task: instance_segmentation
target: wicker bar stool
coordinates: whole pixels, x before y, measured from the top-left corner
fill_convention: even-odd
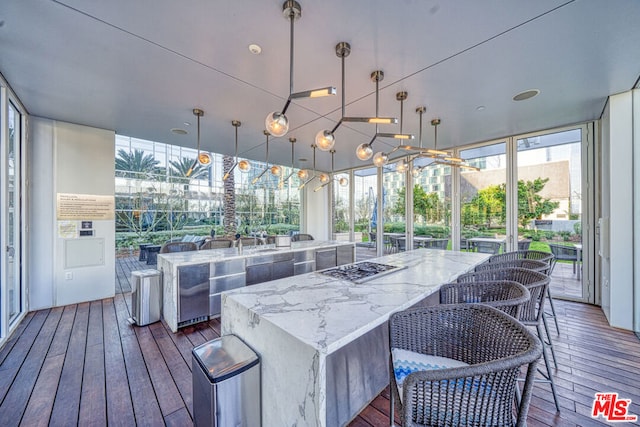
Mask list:
[[[498,309],[508,314],[517,319],[520,317],[521,309],[530,299],[530,293],[525,286],[516,281],[503,281],[471,282],[464,282],[460,283],[456,282],[445,284],[439,289],[440,304],[482,303]]]
[[[159,252],[162,254],[169,253],[179,252],[194,251],[198,250],[197,244],[193,242],[168,242],[163,245]]]
[[[525,286],[529,291],[531,295],[530,301],[524,305],[521,311],[519,319],[524,325],[534,327],[543,346],[543,357],[545,364],[546,372],[539,371],[543,378],[542,380],[535,380],[549,383],[552,391],[557,411],[560,412],[560,408],[558,400],[550,364],[546,349],[550,349],[554,363],[557,366],[553,344],[550,339],[546,339],[542,329],[543,325],[544,305],[546,297],[546,291],[550,282],[550,278],[541,272],[537,272],[523,268],[506,268],[497,270],[488,270],[472,273],[464,274],[458,277],[457,282],[482,282],[500,280],[510,280],[515,281]]]
[[[234,241],[230,239],[218,238],[219,239],[214,239],[206,241],[200,248],[200,250],[215,249],[226,248],[230,248],[234,245]]]
[[[548,266],[547,271],[541,271],[551,277],[557,260],[554,254],[535,250],[518,250],[490,257],[487,263],[502,262],[510,260],[521,259],[535,260],[545,262]],[[549,301],[550,313],[545,311],[543,320],[546,332],[549,333],[547,322],[547,318],[552,317],[555,325],[557,334],[559,335],[559,327],[554,304],[550,289],[550,286],[547,290],[547,297]]]
[[[513,426],[514,416],[517,426],[525,426],[537,363],[542,353],[541,343],[527,328],[512,317],[492,307],[481,304],[457,304],[412,309],[395,313],[389,319],[391,398],[390,421],[393,426],[394,405],[398,404],[403,426],[447,426],[474,425]],[[517,380],[521,367],[527,365],[527,371],[522,394],[517,410],[514,415],[514,402],[517,391]]]

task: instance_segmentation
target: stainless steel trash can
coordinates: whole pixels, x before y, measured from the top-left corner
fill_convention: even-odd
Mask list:
[[[217,427],[236,426],[252,427],[261,425],[260,365],[258,355],[235,335],[227,335],[196,347],[192,351],[193,414],[194,426],[212,426]]]
[[[160,320],[161,310],[162,295],[160,278],[161,272],[154,269],[145,269],[147,270],[133,271],[131,283],[132,289],[131,295],[132,303],[132,320],[139,326],[143,326]]]

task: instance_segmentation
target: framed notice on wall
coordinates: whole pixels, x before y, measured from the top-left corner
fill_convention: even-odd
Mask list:
[[[114,220],[115,202],[114,196],[59,193],[57,195],[57,220]]]

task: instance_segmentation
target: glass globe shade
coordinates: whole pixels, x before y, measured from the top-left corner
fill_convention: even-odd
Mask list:
[[[365,161],[371,158],[373,154],[373,151],[370,145],[366,143],[362,143],[364,144],[359,145],[356,150],[356,154],[359,159],[363,161]]]
[[[273,165],[270,169],[271,174],[274,175],[279,176],[281,173],[281,167],[276,165]]]
[[[309,175],[307,170],[302,169],[297,172],[297,174],[298,178],[302,180],[306,180],[308,178],[308,174]]]
[[[288,132],[289,126],[288,120],[286,116],[279,112],[272,112],[266,117],[265,121],[265,125],[267,130],[271,135],[275,137],[279,137],[283,136]]]
[[[396,164],[396,172],[403,173],[407,171],[408,169],[408,163],[404,160],[403,160]]]
[[[419,168],[415,167],[414,167],[411,172],[411,173],[413,176],[414,177],[418,177],[420,173],[420,172]]]
[[[373,164],[377,167],[381,167],[387,164],[388,162],[388,156],[383,152],[377,152],[373,157]]]
[[[335,144],[335,140],[334,136],[330,131],[326,130],[321,130],[316,134],[315,141],[317,148],[324,152],[331,150]]]
[[[212,159],[210,153],[200,152],[198,156],[198,163],[202,166],[208,166],[212,163]]]
[[[348,179],[345,177],[341,177],[339,180],[339,185],[343,187],[346,187],[348,184]]]
[[[321,175],[320,173],[319,179],[322,184],[328,183],[330,179],[329,175],[322,173]]]
[[[251,165],[249,161],[245,160],[242,160],[238,162],[238,169],[243,172],[247,172],[251,169]]]

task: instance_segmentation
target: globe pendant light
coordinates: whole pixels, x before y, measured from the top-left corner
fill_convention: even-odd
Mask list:
[[[290,104],[292,99],[303,98],[312,98],[332,95],[336,94],[336,87],[328,87],[293,93],[293,75],[294,53],[294,22],[301,17],[301,6],[296,0],[288,0],[283,3],[283,14],[285,18],[289,19],[290,23],[290,79],[289,96],[282,111],[270,112],[265,119],[265,126],[267,131],[272,135],[276,137],[284,136],[289,131],[289,121],[285,114]]]
[[[314,189],[314,192],[316,192],[327,186],[331,181],[331,177],[330,177],[323,173],[319,178],[321,185]],[[331,175],[333,178],[335,168],[334,165],[334,159],[336,151],[334,148],[330,152],[332,157],[331,160]],[[344,187],[348,185],[348,179],[342,176],[338,181],[340,186]]]

